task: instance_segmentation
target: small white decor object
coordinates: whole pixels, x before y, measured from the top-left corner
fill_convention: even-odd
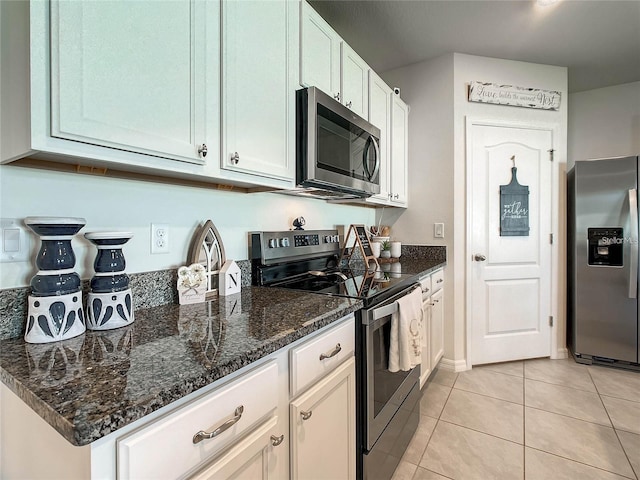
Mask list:
[[[178,269],[177,289],[179,294],[179,302],[181,305],[198,303],[204,302],[206,298],[207,288],[207,276],[205,267],[198,263],[194,263],[188,267],[184,265]]]
[[[472,81],[469,88],[468,100],[472,102],[487,103],[512,106],[550,110],[558,110],[560,106],[561,93],[556,91],[528,88],[509,85],[502,85]]]
[[[200,263],[205,269],[207,298],[210,299],[218,295],[220,269],[226,260],[224,246],[221,237],[215,226],[211,220],[207,220],[203,225],[199,226],[194,234],[189,250],[187,262],[189,264]]]
[[[396,241],[392,241],[394,242],[391,242],[391,246],[390,250],[392,259],[393,258],[400,258],[401,254],[401,242]]]
[[[219,295],[223,296],[232,295],[241,292],[241,271],[235,261],[231,260],[227,260],[224,264],[220,271],[220,286]]]

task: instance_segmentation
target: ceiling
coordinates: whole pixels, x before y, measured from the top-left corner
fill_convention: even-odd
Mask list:
[[[483,56],[568,67],[569,92],[578,92],[608,86],[640,81],[640,0],[567,0],[543,7],[530,0],[507,1],[460,0],[310,0],[310,4],[375,71],[381,72],[455,52]]]

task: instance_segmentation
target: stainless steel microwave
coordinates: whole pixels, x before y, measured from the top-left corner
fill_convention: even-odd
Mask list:
[[[296,180],[298,192],[322,198],[364,198],[380,192],[380,130],[325,93],[314,87],[309,87],[296,92],[297,125],[296,130]]]

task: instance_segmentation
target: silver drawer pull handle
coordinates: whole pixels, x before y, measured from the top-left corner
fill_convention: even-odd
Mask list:
[[[196,444],[202,441],[202,440],[214,438],[228,429],[240,420],[242,416],[245,406],[241,405],[236,408],[234,413],[234,417],[227,421],[211,432],[200,431],[195,434],[193,438],[193,443]]]
[[[235,152],[231,155],[230,160],[231,164],[236,165],[239,163],[240,158],[238,152]]]
[[[308,420],[312,415],[312,411],[304,412],[306,411],[301,411],[300,414],[302,418],[302,420]]]
[[[321,361],[335,356],[336,355],[341,351],[341,346],[339,342],[334,349],[331,352],[327,353],[322,353],[319,358]]]
[[[271,439],[272,445],[273,446],[275,447],[281,445],[284,440],[284,434],[283,434],[279,436],[271,435]]]
[[[438,278],[437,283],[442,283],[443,281],[443,279],[439,279]]]

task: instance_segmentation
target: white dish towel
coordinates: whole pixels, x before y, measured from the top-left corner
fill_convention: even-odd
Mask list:
[[[397,315],[392,316],[390,336],[389,359],[389,372],[406,371],[421,363],[421,337],[423,317],[422,304],[422,293],[420,288],[416,288],[410,293],[404,296],[397,301],[399,310]]]

